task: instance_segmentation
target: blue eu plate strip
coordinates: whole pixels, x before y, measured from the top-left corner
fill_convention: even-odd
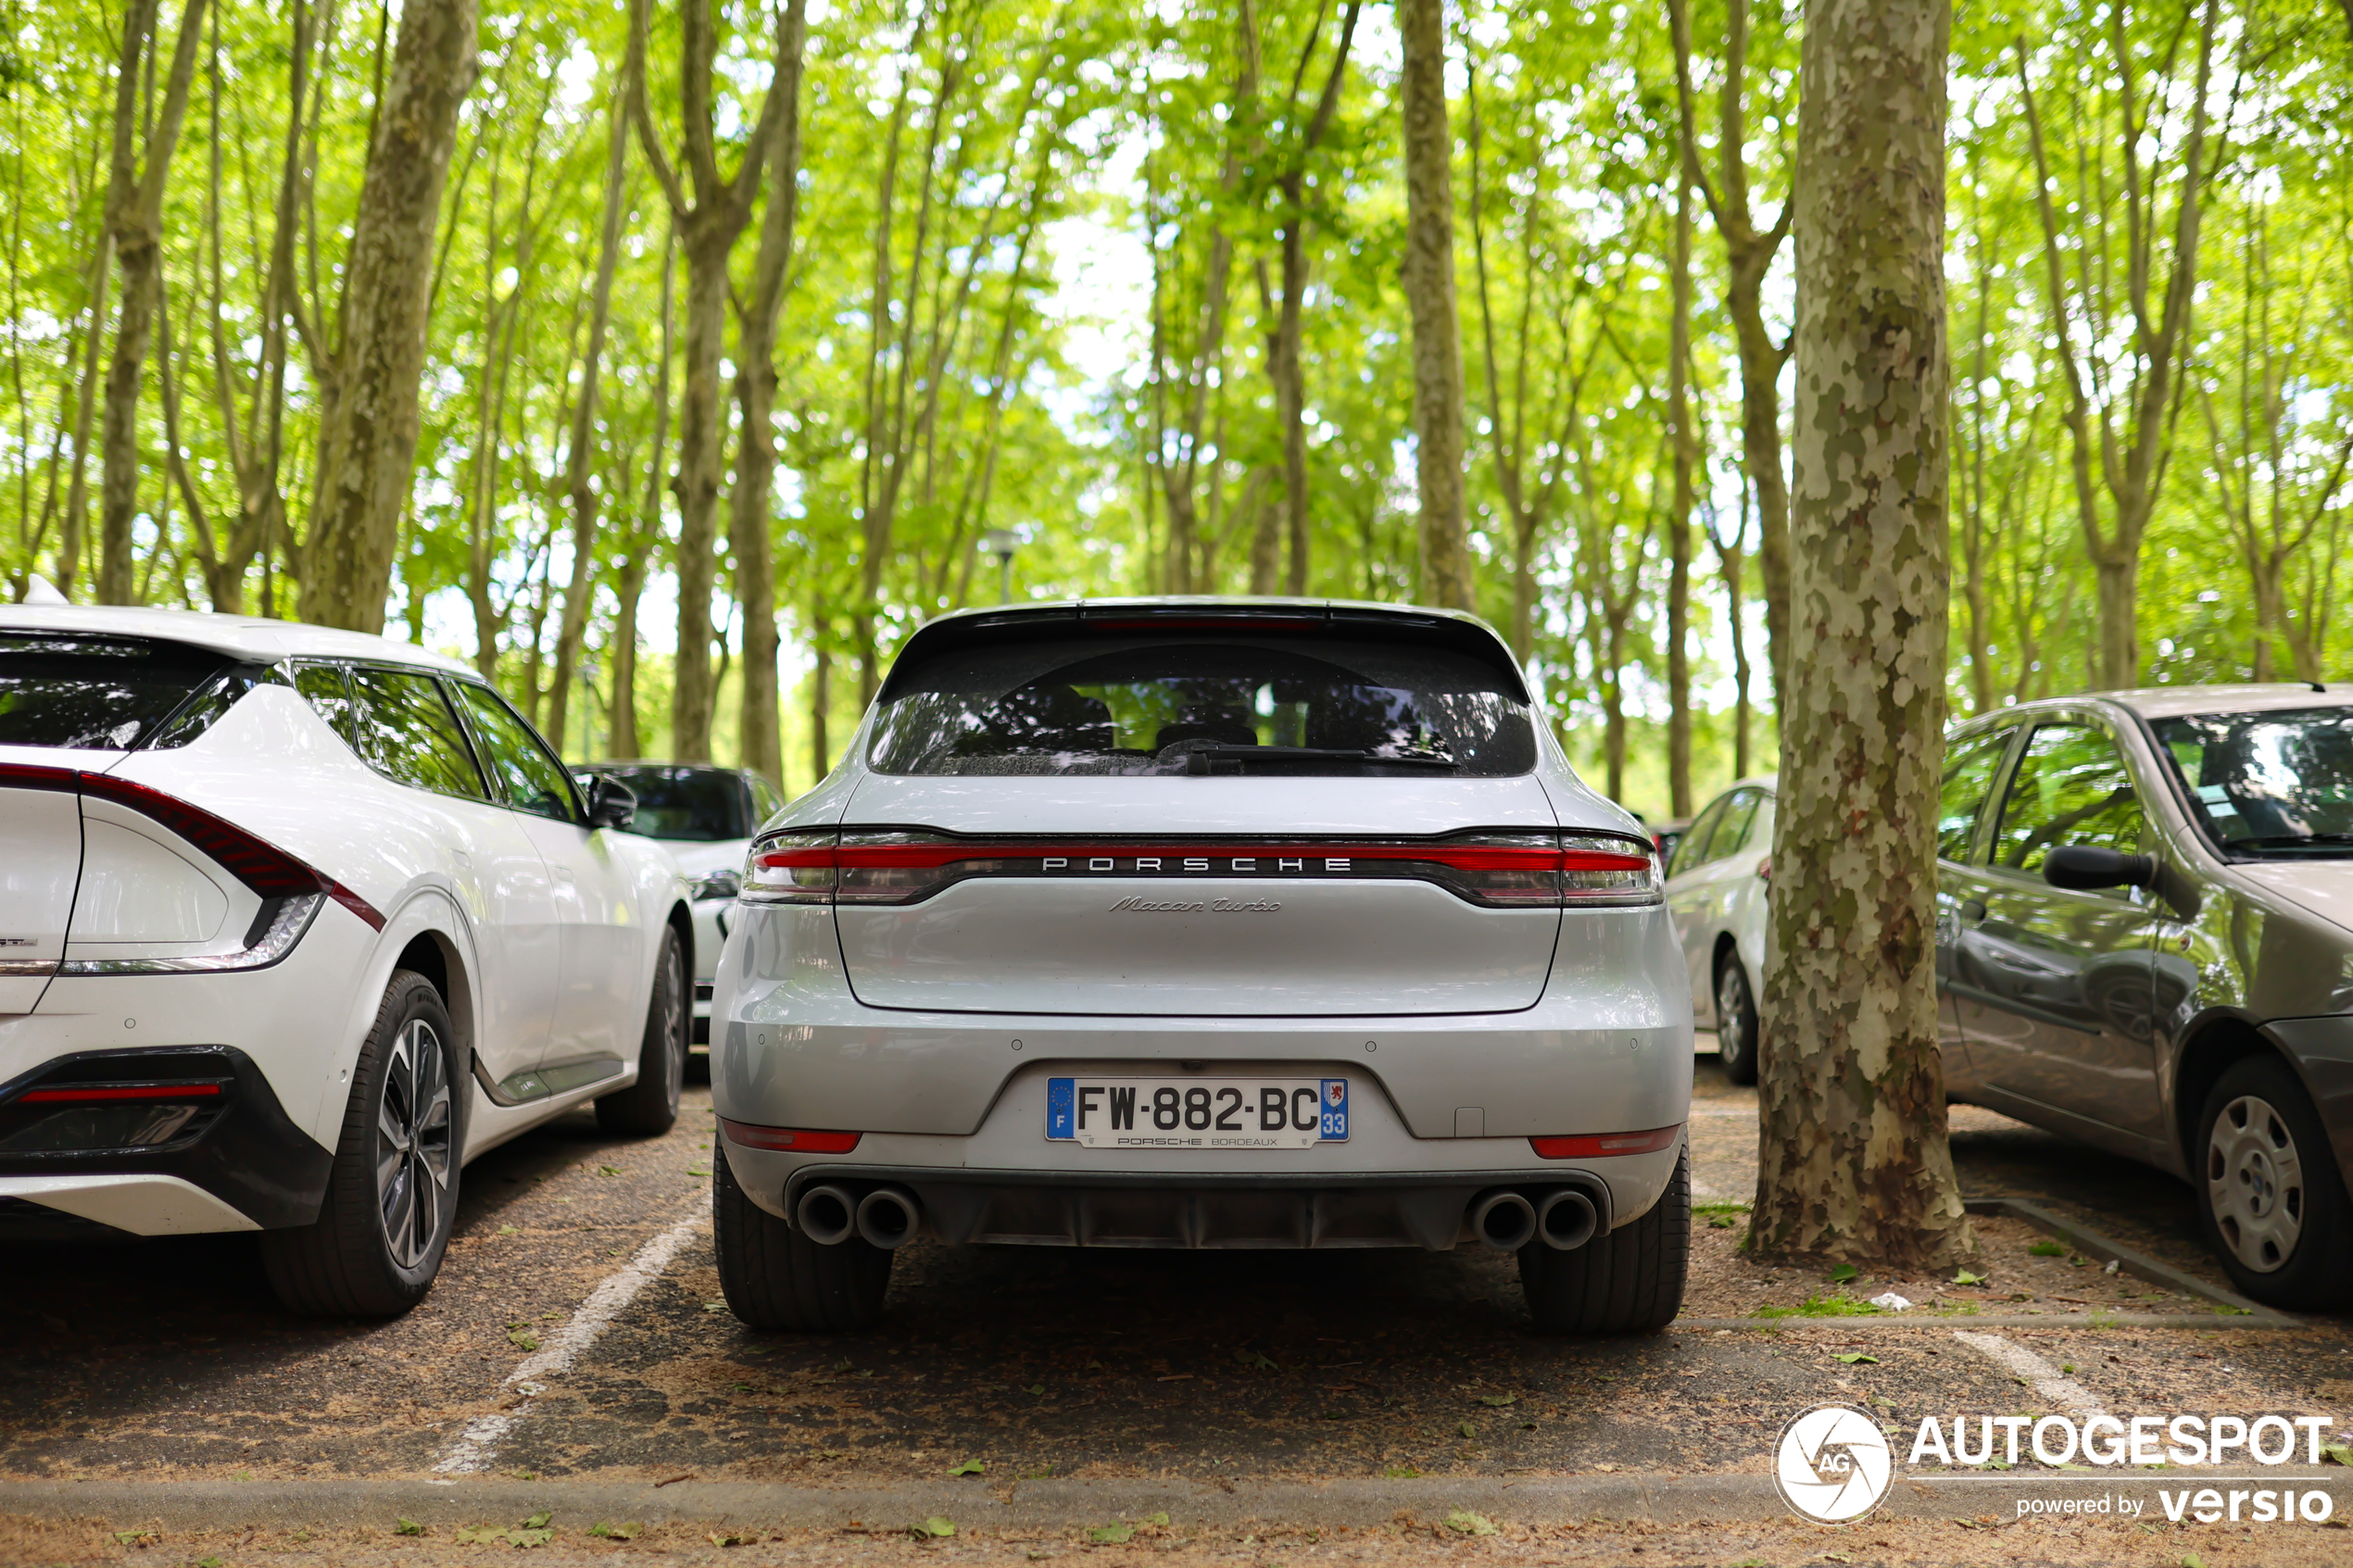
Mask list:
[[[1065,1077],[1049,1079],[1048,1139],[1075,1140],[1074,1093],[1074,1079]]]
[[[1319,1141],[1340,1141],[1348,1138],[1348,1086],[1345,1078],[1327,1078],[1322,1081],[1322,1110],[1320,1124]]]

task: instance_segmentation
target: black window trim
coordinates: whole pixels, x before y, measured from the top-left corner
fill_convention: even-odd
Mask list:
[[[365,669],[422,677],[431,683],[458,723],[459,735],[483,788],[479,796],[452,795],[411,783],[384,771],[363,749],[354,745],[353,749],[365,765],[389,782],[444,798],[504,807],[461,708],[440,684],[450,677],[438,668],[380,659],[312,659],[316,663],[333,663],[342,668],[356,709],[360,701],[351,677],[354,671]]]
[[[2146,794],[2132,752],[2112,715],[2101,709],[2069,706],[2032,710],[2013,726],[2009,748],[1999,770],[2000,784],[1988,797],[1998,803],[1995,811],[1981,809],[1970,871],[2045,891],[2053,891],[2040,872],[2023,872],[1990,863],[1990,851],[2001,820],[2000,806],[2006,806],[2007,795],[2032,734],[2043,727],[2072,727],[2087,729],[2104,736],[2112,746],[2143,807],[2144,822],[2147,822]],[[2081,896],[2116,903],[2138,898],[2139,888],[2089,892]]]
[[[508,797],[504,781],[485,762],[488,751],[465,704],[457,700],[453,691],[447,697],[453,711],[457,713],[475,757],[476,766],[487,781],[495,779],[490,800],[502,809],[551,821],[561,820],[575,827],[587,827],[585,802],[573,770],[529,720],[485,679],[436,671],[431,672],[450,687],[471,686],[483,692],[512,717],[552,760],[564,782],[573,814],[565,819],[549,819],[542,813],[526,811]]]
[[[2022,719],[2009,715],[1981,727],[1946,737],[1947,755],[1956,744],[1974,741],[1988,734],[2000,734],[2003,748],[1973,822],[1966,859],[1956,861],[1938,855],[1939,863],[1982,873],[1992,869],[1984,863],[1995,814],[1987,809],[2004,798],[2018,759],[2020,737],[2034,728],[2035,715],[2030,713]]]

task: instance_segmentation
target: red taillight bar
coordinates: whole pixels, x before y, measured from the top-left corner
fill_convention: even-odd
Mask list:
[[[720,1118],[720,1126],[728,1140],[749,1148],[800,1153],[842,1154],[853,1152],[862,1136],[862,1133],[782,1128],[745,1123]]]
[[[0,764],[0,786],[47,790],[82,795],[107,800],[154,820],[205,853],[263,899],[325,894],[380,932],[385,926],[385,918],[360,896],[275,846],[199,807],[144,784],[85,771],[22,764]]]
[[[1261,860],[1369,859],[1435,863],[1464,871],[1641,871],[1650,865],[1650,856],[1580,849],[1534,848],[1473,845],[1239,844],[1046,844],[973,841],[946,844],[821,847],[757,852],[753,863],[761,869],[936,869],[966,860],[1009,859],[1254,859]]]
[[[1655,1130],[1612,1134],[1535,1136],[1529,1139],[1536,1155],[1548,1160],[1600,1158],[1657,1152],[1672,1147],[1682,1130],[1680,1123]]]
[[[218,1082],[195,1083],[110,1085],[86,1085],[34,1089],[19,1097],[14,1103],[89,1102],[147,1099],[175,1099],[219,1097],[223,1090]]]

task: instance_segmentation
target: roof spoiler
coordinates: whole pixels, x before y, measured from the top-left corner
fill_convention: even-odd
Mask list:
[[[913,670],[957,650],[1008,640],[1077,639],[1164,633],[1345,639],[1443,647],[1471,656],[1504,678],[1505,694],[1523,703],[1532,701],[1523,673],[1499,637],[1473,619],[1430,610],[1291,602],[1266,604],[1175,601],[1163,603],[1113,602],[1015,608],[943,618],[917,629],[901,647],[879,691],[878,701],[900,696]]]

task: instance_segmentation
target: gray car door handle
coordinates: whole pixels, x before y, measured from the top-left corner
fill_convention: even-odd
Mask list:
[[[1981,922],[1987,916],[1988,907],[1982,899],[1972,897],[1964,900],[1959,907],[1964,919],[1972,922]]]

